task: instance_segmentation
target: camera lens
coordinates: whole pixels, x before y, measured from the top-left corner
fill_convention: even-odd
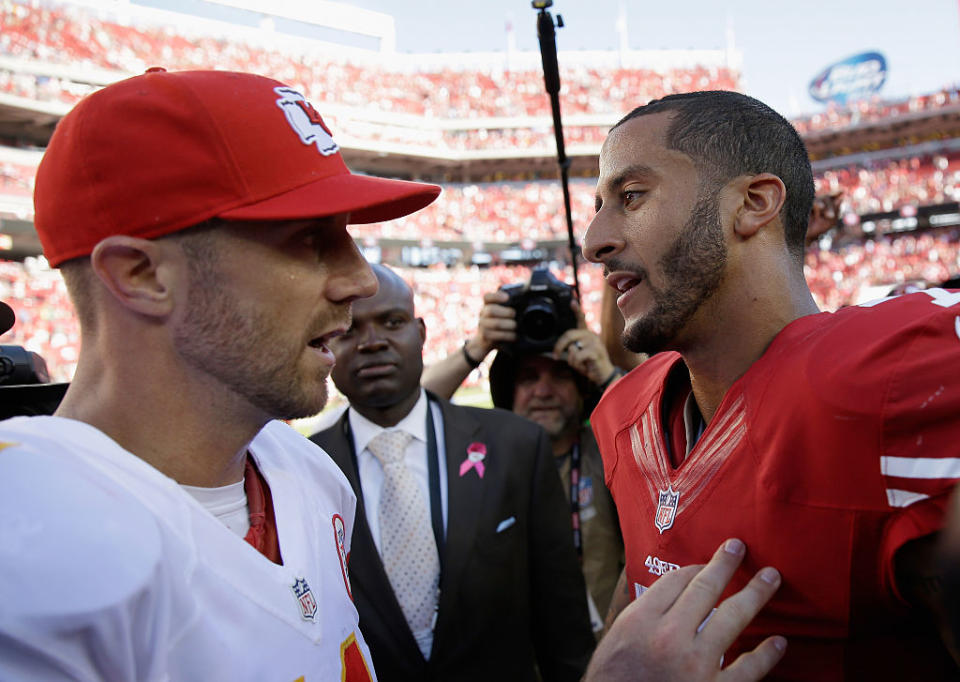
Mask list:
[[[531,300],[523,312],[523,316],[519,326],[519,334],[532,342],[539,343],[553,339],[557,334],[557,313],[553,301],[547,298],[538,297]]]

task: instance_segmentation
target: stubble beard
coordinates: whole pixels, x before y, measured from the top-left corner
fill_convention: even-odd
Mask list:
[[[328,397],[327,376],[304,376],[298,364],[305,351],[303,347],[281,348],[278,339],[270,334],[276,324],[269,316],[250,307],[247,311],[231,296],[229,287],[221,283],[215,263],[207,263],[202,265],[191,263],[188,308],[184,319],[174,332],[174,339],[181,357],[198,372],[208,376],[235,396],[248,403],[270,419],[296,419],[315,415],[325,406]]]
[[[652,354],[673,348],[679,334],[704,302],[717,290],[723,279],[727,258],[727,253],[719,211],[719,199],[716,192],[700,190],[696,204],[682,230],[659,262],[667,285],[657,288],[647,278],[645,283],[650,288],[654,302],[653,310],[625,328],[622,337],[622,344],[631,352]]]

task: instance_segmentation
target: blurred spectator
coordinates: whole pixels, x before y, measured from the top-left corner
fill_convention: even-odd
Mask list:
[[[622,375],[623,371],[613,366],[600,336],[588,329],[577,304],[571,305],[579,326],[564,331],[550,348],[539,351],[517,347],[517,314],[504,291],[493,291],[485,294],[476,334],[451,356],[429,368],[422,376],[422,386],[448,399],[460,381],[496,347],[497,351],[490,369],[490,392],[494,406],[509,410],[542,426],[549,437],[556,465],[572,514],[574,541],[588,589],[588,600],[594,632],[600,634],[624,562],[624,550],[613,500],[604,482],[603,467],[596,441],[587,421],[589,414],[602,392]]]

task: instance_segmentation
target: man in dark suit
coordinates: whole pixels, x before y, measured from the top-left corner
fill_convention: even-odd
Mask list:
[[[594,643],[587,612],[584,584],[571,540],[571,519],[555,469],[547,436],[541,428],[506,411],[459,407],[428,394],[420,388],[425,324],[415,316],[412,291],[393,271],[374,265],[380,287],[376,296],[354,303],[352,327],[330,344],[338,360],[332,374],[336,387],[350,399],[350,408],[336,424],[312,437],[344,470],[359,499],[349,567],[352,593],[380,680],[537,680],[537,670],[544,681],[581,679]],[[399,442],[401,465],[382,453],[379,435],[398,431],[409,434]]]

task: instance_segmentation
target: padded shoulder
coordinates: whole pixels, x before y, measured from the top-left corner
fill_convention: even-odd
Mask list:
[[[0,452],[0,518],[4,519],[0,532],[0,603],[10,616],[78,615],[106,610],[133,598],[152,582],[163,559],[161,532],[156,519],[130,492],[74,454],[47,440],[45,449],[35,442],[29,446],[8,443]]]

